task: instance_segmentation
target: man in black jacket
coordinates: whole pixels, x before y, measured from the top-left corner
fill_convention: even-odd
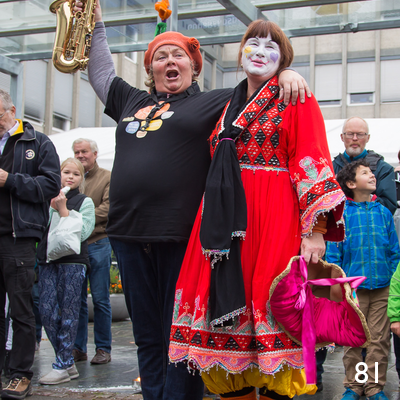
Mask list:
[[[16,110],[8,93],[0,89],[0,369],[3,365],[5,352],[5,299],[8,294],[10,309],[10,316],[13,322],[13,345],[10,355],[9,365],[11,377],[1,394],[1,398],[22,399],[32,393],[31,381],[33,374],[31,367],[33,363],[35,350],[35,320],[32,307],[32,289],[34,282],[34,269],[36,257],[36,243],[40,240],[48,223],[50,199],[58,195],[61,186],[59,157],[51,140],[45,135],[35,131],[31,125],[15,118]]]

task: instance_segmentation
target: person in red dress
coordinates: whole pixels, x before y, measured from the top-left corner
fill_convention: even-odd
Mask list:
[[[250,24],[241,42],[239,60],[247,76],[236,88],[209,140],[212,158],[204,195],[190,239],[176,288],[169,352],[170,362],[187,362],[189,367],[200,370],[203,380],[210,391],[218,394],[224,399],[256,399],[255,387],[259,388],[260,399],[288,399],[304,393],[315,393],[316,385],[307,385],[303,369],[302,348],[288,337],[278,325],[271,312],[269,302],[269,290],[272,282],[286,267],[291,257],[302,253],[307,261],[316,263],[325,251],[324,240],[341,241],[344,237],[342,216],[345,197],[334,177],[326,136],[324,121],[316,100],[313,96],[303,104],[286,106],[279,98],[278,73],[293,61],[293,48],[283,32],[274,22],[258,20]]]

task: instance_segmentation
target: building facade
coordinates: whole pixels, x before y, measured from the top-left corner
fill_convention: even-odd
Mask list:
[[[398,118],[400,114],[400,29],[385,29],[381,30],[316,36],[298,37],[291,39],[295,55],[293,67],[304,76],[318,101],[325,119],[343,119],[356,115],[365,118]],[[89,84],[87,73],[64,74],[57,71],[49,60],[23,61],[23,118],[30,121],[36,129],[47,134],[64,131],[79,127],[106,127],[115,126],[114,122],[102,112],[104,108]],[[243,77],[243,73],[238,71],[237,64],[238,43],[224,45],[204,46],[203,51],[204,64],[199,83],[202,89],[207,91],[215,88],[234,87]],[[144,83],[145,73],[143,66],[144,52],[113,54],[117,74],[134,86],[146,90]],[[11,77],[0,72],[0,87],[9,91]]]

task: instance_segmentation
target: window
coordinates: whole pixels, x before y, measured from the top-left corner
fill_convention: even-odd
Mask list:
[[[399,77],[400,65],[400,60],[386,60],[381,62],[381,102],[393,102],[400,101],[400,81]]]
[[[209,91],[212,89],[212,63],[207,59],[205,59],[203,64],[204,72],[204,91],[208,92]]]
[[[61,116],[69,121],[72,117],[72,113],[73,79],[73,74],[68,74],[62,73],[56,70],[54,78],[54,96],[53,111],[54,115],[53,122],[55,125],[57,116]],[[56,125],[53,126],[56,127]]]
[[[95,125],[95,94],[93,90],[88,81],[84,79],[84,75],[82,73],[80,82],[79,105],[79,127],[94,127]]]
[[[375,103],[374,102],[374,93],[370,92],[365,92],[367,93],[351,93],[349,96],[350,100],[349,104]]]
[[[342,64],[330,64],[326,65],[317,65],[315,68],[315,95],[318,102],[321,106],[328,105],[340,105],[342,96]]]
[[[25,64],[25,81],[29,83],[25,87],[25,116],[31,118],[36,121],[40,122],[44,121],[45,104],[46,92],[46,81],[47,63],[44,61],[30,61]]]
[[[309,85],[310,82],[310,66],[308,65],[304,66],[300,66],[292,65],[293,68],[306,80]]]
[[[0,72],[0,88],[10,93],[10,90],[11,76],[7,74]]]
[[[348,63],[348,69],[347,90],[349,97],[349,104],[370,104],[374,103],[375,83],[375,62],[357,62],[353,63]]]
[[[217,66],[216,79],[216,89],[220,89],[223,88],[223,73]]]
[[[226,88],[233,88],[237,86],[246,76],[243,70],[238,72],[236,68],[232,71],[224,72],[223,77],[223,87]]]
[[[115,121],[107,115],[104,113],[102,113],[102,119],[101,126],[104,127],[116,127],[117,125]]]
[[[66,116],[60,115],[56,114],[53,114],[53,128],[59,129],[63,131],[69,131],[70,129],[70,120],[65,117]]]

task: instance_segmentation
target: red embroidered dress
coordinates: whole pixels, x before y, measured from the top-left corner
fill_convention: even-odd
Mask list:
[[[272,282],[286,267],[291,257],[299,254],[301,239],[310,234],[319,214],[328,214],[328,231],[324,239],[334,241],[343,240],[342,214],[345,197],[334,177],[327,143],[323,118],[314,96],[303,104],[285,106],[283,102],[278,100],[278,86],[276,77],[266,83],[264,87],[237,118],[234,123],[244,129],[236,142],[236,146],[247,203],[248,223],[245,240],[241,242],[241,258],[246,298],[246,311],[239,315],[233,328],[211,329],[207,307],[209,294],[210,271],[210,260],[203,255],[199,237],[202,207],[200,207],[192,232],[177,284],[170,341],[169,357],[172,362],[189,361],[190,365],[202,371],[207,371],[217,365],[230,373],[236,374],[254,366],[265,374],[273,374],[286,365],[296,368],[303,368],[302,349],[281,330],[271,313],[269,303],[269,290]],[[224,124],[225,110],[210,138],[212,157],[219,142],[218,135]]]

